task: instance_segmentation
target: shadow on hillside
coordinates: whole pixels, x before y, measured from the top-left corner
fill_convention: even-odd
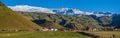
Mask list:
[[[120,15],[116,15],[118,14],[114,15],[113,15],[112,19],[112,23],[110,25],[114,26],[118,28],[120,28]]]
[[[40,20],[35,20],[31,21],[39,25],[42,24],[43,24],[47,21],[44,19]]]
[[[63,20],[58,24],[62,25],[65,25],[67,21],[65,19],[61,19]]]
[[[48,28],[53,28],[51,27],[57,28],[61,28],[63,27],[57,24],[52,21],[49,21],[44,19],[40,19],[38,20],[34,20],[32,21],[40,26]]]
[[[32,21],[40,26],[45,27],[49,27],[54,24],[53,23],[52,21],[48,21],[44,19],[39,19],[41,20],[34,20]]]

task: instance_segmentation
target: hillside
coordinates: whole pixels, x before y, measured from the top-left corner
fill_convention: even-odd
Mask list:
[[[88,16],[75,17],[75,16],[65,16],[65,15],[48,14],[48,13],[36,13],[36,12],[17,12],[25,16],[27,18],[33,21],[33,22],[35,22],[36,24],[43,25],[43,27],[46,27],[51,25],[52,27],[55,27],[58,28],[59,27],[60,28],[66,27],[66,28],[76,29],[77,26],[79,29],[84,29],[85,27],[90,26],[90,27],[95,27],[95,28],[98,28],[101,27],[96,20],[93,19],[94,19]],[[62,27],[60,27],[61,25]],[[52,24],[53,24],[53,25]]]
[[[21,31],[33,31],[38,28],[39,28],[39,26],[27,19],[13,11],[0,2],[0,31],[3,32],[8,32]]]
[[[113,26],[117,28],[120,28],[120,14],[114,14],[111,16],[107,16],[97,17],[93,15],[89,16],[95,19],[101,26]]]
[[[61,26],[71,28],[75,27],[72,25],[76,25],[80,28],[83,28],[87,26],[97,27],[104,26],[114,26],[119,28],[120,27],[119,24],[120,26],[119,18],[120,20],[119,16],[120,16],[119,14],[114,14],[111,16],[104,16],[98,17],[94,15],[88,15],[80,16],[76,17],[78,16],[64,15],[50,14],[46,13],[36,12],[17,12],[23,15],[28,19],[33,20],[33,22],[37,23],[37,24],[41,25],[40,22],[41,20],[42,22],[45,18],[46,22],[45,23],[48,21],[52,21],[50,23],[53,23],[58,25],[56,26]],[[51,24],[47,24],[49,25]],[[38,22],[39,22],[39,23],[38,24]]]
[[[95,20],[102,26],[110,26],[110,24],[113,23],[111,22],[115,20],[111,19],[114,17],[110,16],[104,16],[98,17],[94,15],[90,15],[90,17],[91,17]]]

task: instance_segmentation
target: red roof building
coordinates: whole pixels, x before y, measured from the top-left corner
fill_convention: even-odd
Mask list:
[[[3,5],[1,4],[0,4],[1,7]]]

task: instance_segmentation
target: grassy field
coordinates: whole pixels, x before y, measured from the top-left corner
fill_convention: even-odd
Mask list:
[[[115,38],[120,38],[120,31],[96,31],[92,32],[88,31],[86,32],[89,33],[93,34],[98,35],[103,38],[110,38],[114,35],[113,34],[117,37]]]
[[[73,32],[28,32],[30,33],[26,32],[28,33],[0,33],[0,38],[90,38],[92,37],[82,35],[82,34],[77,33]]]

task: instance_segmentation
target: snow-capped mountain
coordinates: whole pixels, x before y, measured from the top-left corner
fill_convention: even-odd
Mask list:
[[[20,11],[33,12],[40,12],[49,13],[53,13],[53,14],[55,13],[51,10],[47,8],[39,7],[32,6],[24,5],[19,5],[15,6],[7,6],[10,8],[15,11]]]
[[[54,13],[55,11],[56,14],[69,15],[77,16],[88,15],[95,15],[99,17],[104,16],[111,16],[113,15],[109,12],[84,12],[79,10],[79,9],[67,8],[61,8],[57,9],[52,9]]]
[[[31,6],[25,5],[19,5],[15,6],[7,6],[10,8],[15,11],[21,11],[34,12],[38,12],[49,13],[56,14],[69,15],[76,16],[89,15],[95,15],[99,17],[102,16],[109,16],[113,15],[109,12],[104,12],[106,13],[102,12],[88,12],[80,11],[79,9],[67,8],[62,8],[52,9],[40,7]]]
[[[69,8],[60,8],[58,9],[52,9],[54,13],[55,11],[57,15],[58,14],[68,15],[81,14],[86,14],[84,12],[77,9]]]

